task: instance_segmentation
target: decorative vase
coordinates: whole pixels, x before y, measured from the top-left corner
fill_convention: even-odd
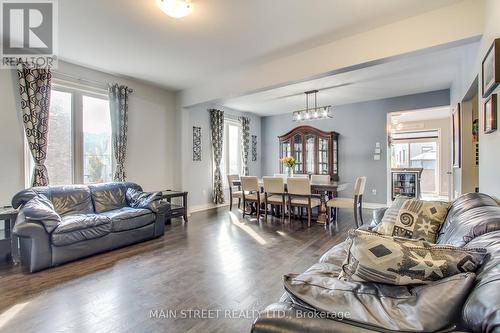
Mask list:
[[[293,167],[288,167],[287,170],[287,177],[293,177]]]

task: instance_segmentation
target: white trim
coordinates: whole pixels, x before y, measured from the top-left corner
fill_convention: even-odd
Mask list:
[[[204,204],[188,207],[188,215],[192,214],[192,213],[205,211],[218,208],[223,207],[229,206],[229,203],[220,204],[216,204],[210,203],[208,204]]]

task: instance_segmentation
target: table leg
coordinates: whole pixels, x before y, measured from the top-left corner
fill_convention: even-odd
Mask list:
[[[184,194],[183,197],[183,208],[184,206],[183,218],[185,222],[188,222],[188,217],[187,194]]]
[[[321,195],[320,200],[320,204],[318,216],[317,221],[317,223],[321,225],[325,225],[326,223],[327,218],[326,215],[326,209],[327,209],[324,195]]]

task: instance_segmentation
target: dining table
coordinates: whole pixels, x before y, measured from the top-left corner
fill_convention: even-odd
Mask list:
[[[349,183],[345,183],[337,181],[333,181],[326,182],[310,181],[311,193],[320,194],[326,194],[324,195],[320,195],[320,205],[318,217],[316,223],[323,225],[327,224],[327,217],[326,210],[327,212],[326,201],[325,197],[332,198],[338,197],[338,192],[344,190],[348,187]],[[233,186],[241,186],[241,180],[233,180]],[[263,179],[259,178],[258,181],[262,193],[263,191]],[[287,180],[288,179],[284,178],[285,191],[287,191]]]

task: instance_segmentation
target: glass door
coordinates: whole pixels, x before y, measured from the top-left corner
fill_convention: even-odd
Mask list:
[[[302,174],[304,172],[302,155],[303,157],[303,150],[302,135],[298,134],[293,137],[293,157],[295,158],[296,162],[294,172],[298,174]]]
[[[311,173],[311,174],[315,173],[315,136],[312,134],[307,134],[305,140],[305,162],[306,168],[305,166],[306,173]]]

